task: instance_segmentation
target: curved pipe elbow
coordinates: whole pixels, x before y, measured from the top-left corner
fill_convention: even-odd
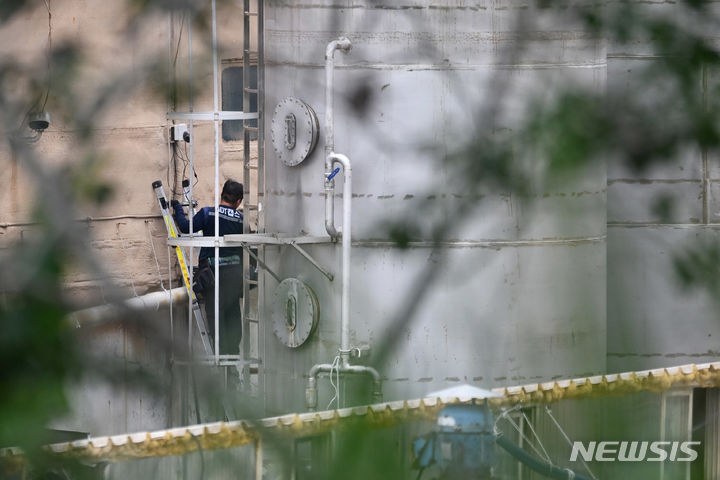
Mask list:
[[[317,382],[318,376],[321,372],[328,373],[337,370],[339,374],[367,374],[371,376],[373,380],[373,390],[372,395],[375,402],[382,402],[382,382],[381,377],[378,371],[372,367],[361,365],[348,365],[337,367],[330,364],[317,364],[312,366],[308,374],[307,385],[305,391],[306,406],[309,411],[316,411],[318,400],[318,393]]]
[[[325,200],[325,228],[328,234],[333,240],[337,240],[342,232],[335,226],[334,215],[334,180],[328,180],[327,177],[331,172],[334,163],[339,163],[343,168],[343,175],[345,178],[346,191],[350,189],[349,184],[352,174],[351,161],[346,155],[330,152],[326,157],[326,170],[325,191],[326,195]],[[350,191],[350,196],[353,193]]]
[[[329,43],[326,48],[326,52],[325,56],[326,60],[332,60],[335,50],[341,50],[347,52],[352,48],[352,44],[350,40],[346,37],[339,37],[338,39],[330,42]]]
[[[339,236],[339,232],[335,225],[334,220],[334,189],[331,185],[330,187],[326,186],[326,194],[325,217],[325,228],[328,234],[332,239],[335,242]]]
[[[317,364],[312,366],[308,374],[308,383],[315,383],[317,378],[318,374],[322,372],[329,372],[336,367],[330,364]]]
[[[346,155],[338,153],[332,152],[328,156],[327,160],[332,164],[336,163],[340,163],[343,168],[343,173],[346,178],[350,175],[352,171],[350,159]]]
[[[306,406],[309,411],[315,411],[317,408],[318,397],[317,380],[318,374],[323,371],[329,372],[334,367],[329,364],[317,364],[312,366],[308,374],[307,385],[305,391],[305,396]]]
[[[374,383],[379,384],[381,383],[381,379],[380,375],[378,371],[372,367],[361,365],[349,365],[340,369],[341,372],[345,371],[358,374],[360,373],[364,373],[368,374],[373,377]]]
[[[371,367],[366,367],[373,378],[373,380],[377,385],[381,385],[382,383],[381,377],[378,371],[375,369]]]
[[[326,220],[325,225],[326,231],[333,241],[335,241],[339,238],[340,234],[340,233],[336,228],[331,220]]]
[[[308,374],[308,386],[312,387],[316,386],[317,378],[320,373],[328,373],[336,370],[340,373],[350,373],[359,374],[366,373],[373,377],[373,381],[379,385],[381,382],[381,377],[378,371],[373,367],[361,365],[350,365],[338,367],[330,364],[317,364],[312,366]]]

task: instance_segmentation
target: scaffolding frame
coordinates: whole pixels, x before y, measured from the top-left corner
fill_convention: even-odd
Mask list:
[[[220,86],[218,68],[221,62],[218,56],[216,0],[210,0],[212,12],[213,104],[213,111],[194,111],[192,18],[187,21],[187,32],[189,80],[189,108],[187,112],[173,111],[168,104],[167,122],[187,121],[191,141],[189,147],[189,179],[195,176],[193,135],[195,122],[212,122],[214,138],[214,207],[217,212],[219,205],[220,122],[224,120],[239,120],[243,122],[243,155],[244,213],[243,234],[219,236],[219,216],[215,216],[215,237],[193,235],[192,215],[190,219],[190,234],[168,239],[168,248],[178,246],[190,249],[189,259],[194,259],[194,249],[198,247],[214,247],[215,288],[214,351],[211,356],[195,356],[192,361],[174,361],[175,364],[225,366],[225,384],[229,368],[238,368],[242,393],[258,397],[264,390],[264,326],[261,320],[266,317],[263,300],[267,277],[260,272],[266,273],[279,283],[282,279],[264,262],[266,245],[290,247],[332,282],[334,276],[306,251],[300,246],[308,244],[333,244],[333,239],[328,236],[289,236],[265,232],[265,211],[263,204],[265,191],[264,104],[264,39],[263,0],[243,0],[243,59],[243,110],[249,109],[252,95],[257,96],[257,111],[220,111],[218,90]],[[241,246],[243,250],[242,341],[239,355],[221,355],[218,350],[221,336],[219,321],[219,248]],[[257,165],[251,164],[250,145],[252,132],[257,132]],[[250,68],[253,55],[257,60],[257,86],[252,88]],[[171,16],[169,31],[169,60],[173,69],[173,37]],[[188,315],[188,351],[192,353],[193,344],[191,315]],[[256,203],[252,203],[253,192],[250,180],[252,170],[256,170]],[[257,262],[258,270],[257,280],[251,279],[250,262],[251,257]],[[257,51],[252,50],[252,21],[255,17]],[[251,211],[257,214],[257,227],[254,233],[251,227]],[[256,344],[251,345],[250,325],[256,327]],[[251,286],[257,286],[257,302],[251,300]],[[191,202],[194,197],[192,180],[189,185],[189,198]],[[256,5],[256,11],[251,11],[251,4]],[[251,124],[252,120],[258,121],[256,127]],[[190,271],[190,282],[194,281]],[[254,350],[256,358],[250,355]],[[168,148],[169,158],[172,151]]]
[[[194,132],[195,122],[212,122],[214,141],[214,181],[213,186],[214,208],[217,213],[220,202],[220,122],[224,120],[240,120],[243,124],[243,182],[244,188],[243,217],[243,232],[248,235],[251,231],[249,211],[257,211],[258,231],[263,231],[264,225],[261,206],[264,190],[264,143],[262,110],[263,100],[263,0],[255,0],[257,11],[251,11],[251,0],[243,0],[243,37],[242,41],[243,63],[243,111],[224,111],[220,109],[219,94],[220,86],[218,68],[221,61],[218,57],[218,39],[216,9],[216,0],[209,0],[212,15],[213,111],[194,111],[193,59],[193,37],[192,18],[187,19],[188,74],[188,112],[173,111],[169,103],[167,110],[168,127],[176,121],[187,121],[190,138],[188,158],[190,179],[195,178],[194,143]],[[214,318],[205,320],[214,322],[214,350],[211,355],[199,356],[190,361],[173,361],[180,365],[208,365],[224,367],[224,378],[227,386],[228,368],[238,368],[242,380],[241,389],[250,394],[250,374],[261,375],[261,354],[254,358],[250,357],[251,349],[249,323],[256,323],[258,330],[255,351],[260,353],[262,333],[258,315],[251,319],[251,312],[258,312],[262,294],[258,292],[256,305],[251,304],[249,292],[251,282],[261,289],[262,283],[250,279],[250,254],[247,248],[243,249],[242,339],[240,355],[221,355],[219,351],[221,335],[219,318],[220,248],[229,246],[219,234],[219,216],[215,215],[215,237],[204,237],[193,233],[192,210],[189,215],[190,233],[179,238],[182,247],[189,247],[189,261],[194,262],[196,247],[214,247],[215,266]],[[168,18],[169,54],[170,76],[173,68],[173,20],[171,11]],[[258,158],[256,165],[251,165],[250,138],[251,131],[257,131]],[[187,349],[192,355],[193,343],[192,305],[189,305]],[[257,55],[257,88],[251,88],[250,55]],[[251,49],[251,18],[256,18],[257,52]],[[251,95],[257,95],[257,111],[249,111]],[[256,186],[250,185],[251,169],[257,169]],[[189,189],[190,202],[194,197],[193,188],[194,182],[190,180]],[[250,200],[254,186],[257,190],[255,205]],[[168,161],[172,161],[172,151],[168,143]],[[168,248],[175,247],[173,239],[168,238]],[[171,330],[173,330],[173,321],[171,308]],[[256,126],[250,125],[253,120],[258,121]],[[191,267],[190,272],[191,285],[193,280]]]

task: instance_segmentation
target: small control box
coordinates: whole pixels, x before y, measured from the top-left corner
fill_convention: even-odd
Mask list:
[[[170,138],[171,142],[189,142],[190,140],[189,131],[188,133],[187,125],[183,123],[179,124],[175,124],[170,127]]]

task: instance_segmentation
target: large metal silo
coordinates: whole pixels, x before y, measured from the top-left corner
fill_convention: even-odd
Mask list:
[[[717,361],[718,356],[717,339],[720,334],[717,298],[711,291],[712,276],[705,277],[700,262],[689,260],[698,257],[703,258],[720,241],[718,193],[719,181],[717,156],[696,132],[679,136],[677,149],[670,158],[655,158],[641,169],[629,167],[629,162],[615,161],[608,166],[608,366],[611,371],[637,370],[681,364]],[[720,14],[717,4],[709,4],[700,13],[682,4],[659,4],[638,2],[630,4],[638,25],[664,22],[679,32],[675,41],[665,44],[650,36],[637,35],[608,42],[608,89],[617,95],[635,99],[635,105],[651,109],[652,117],[663,120],[650,125],[658,138],[666,138],[665,131],[682,131],[678,125],[664,120],[672,115],[675,123],[691,125],[701,117],[693,108],[692,99],[701,99],[704,111],[717,112],[717,96],[713,94],[720,82],[717,68],[713,65],[689,63],[681,73],[698,80],[684,85],[685,78],[676,72],[666,72],[665,67],[675,55],[673,49],[684,49],[681,43],[688,36],[697,36],[697,41],[716,51],[720,48],[714,21]],[[678,273],[686,268],[701,280],[691,284]],[[663,201],[670,206],[666,214],[658,207]],[[713,19],[707,24],[697,18]],[[680,98],[671,104],[667,98]]]
[[[406,249],[396,248],[385,225],[433,205],[452,214],[467,194],[438,158],[472,138],[477,129],[477,109],[498,93],[494,86],[507,86],[500,104],[504,113],[497,123],[509,131],[523,116],[525,100],[543,91],[549,95],[568,84],[597,91],[606,87],[605,45],[559,8],[535,8],[535,4],[504,0],[481,2],[420,0],[393,2],[323,0],[312,4],[272,1],[265,6],[265,124],[267,135],[265,213],[266,231],[295,235],[326,236],[324,191],[325,51],[329,42],[345,36],[353,43],[350,52],[335,52],[334,93],[334,150],[351,158],[353,180],[352,275],[350,345],[364,352],[354,363],[374,362],[378,344],[429,261],[443,266],[423,280],[432,282],[411,322],[380,369],[385,400],[414,397],[465,382],[487,387],[605,371],[606,344],[605,167],[590,168],[559,189],[542,191],[530,202],[520,201],[511,193],[486,192],[469,218],[444,238],[440,261],[432,255],[431,238],[412,238]],[[270,412],[304,409],[305,382],[312,365],[334,361],[340,341],[340,244],[305,245],[305,250],[323,266],[338,275],[331,282],[291,247],[266,247],[266,262],[283,277],[299,278],[316,293],[321,316],[307,343],[290,349],[266,326],[263,360],[267,391],[284,393],[267,399]],[[317,147],[301,164],[288,167],[270,139],[275,108],[289,97],[302,101],[317,113],[320,134]],[[275,279],[264,276],[264,321],[278,305]],[[341,225],[343,183],[339,174],[336,189],[336,219]],[[324,407],[331,396],[327,380],[322,381],[319,406]],[[531,19],[527,33],[518,31],[518,12]],[[282,141],[311,143],[300,136]]]

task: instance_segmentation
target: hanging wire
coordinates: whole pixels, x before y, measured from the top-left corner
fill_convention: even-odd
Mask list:
[[[533,427],[529,419],[522,408],[521,412],[528,426],[536,439],[537,443],[542,450],[545,455],[545,457],[549,463],[553,463],[545,448],[540,438]]]
[[[51,67],[52,45],[52,15],[50,3],[50,0],[44,0],[44,2],[48,12],[48,28],[47,51],[47,84],[45,96],[41,110],[44,111],[47,103],[51,86]]]
[[[573,444],[569,437],[559,423],[555,418],[552,413],[550,407],[546,405],[545,408],[546,413],[550,418],[558,429],[561,434],[568,443],[571,448]],[[597,478],[590,469],[584,459],[580,455],[580,459],[585,469],[588,473],[592,479],[597,480]]]
[[[187,142],[183,142],[183,146],[184,154],[182,151],[180,156],[183,162],[183,169],[182,178],[185,179],[186,177],[187,170],[190,164],[189,156],[187,150]],[[199,181],[198,176],[196,171],[193,171],[194,179],[193,187],[197,185]]]
[[[172,169],[170,163],[168,166],[168,173],[167,177],[168,185],[171,185],[171,192],[172,196],[181,196],[185,193],[182,189],[178,189],[178,162],[182,163],[182,173],[181,178],[186,179],[186,174],[190,164],[189,155],[187,149],[187,143],[183,141],[181,149],[179,142],[172,142]],[[199,178],[196,171],[193,171],[194,179],[193,188],[199,183]],[[172,179],[171,176],[171,169],[172,171]]]
[[[328,404],[327,409],[329,410],[333,402],[337,400],[337,406],[338,410],[340,407],[339,378],[340,357],[338,354],[334,359],[330,369],[330,383],[334,390],[334,395]],[[336,375],[337,382],[333,382],[333,370],[335,371]]]
[[[161,270],[159,264],[158,257],[155,248],[150,227],[147,219],[145,222],[146,230],[148,234],[149,242],[152,248],[154,258],[156,266],[159,282],[161,288],[164,292],[168,292],[163,283]],[[167,264],[170,265],[170,263]]]
[[[515,410],[519,410],[519,407],[513,407],[513,408],[505,412],[498,418],[496,422],[503,418],[509,422],[515,429],[518,433],[521,438],[529,445],[538,457],[542,458],[550,464],[553,463],[547,459],[543,457],[542,453],[536,448],[527,436],[523,433],[521,428],[516,424],[508,414]]]
[[[178,166],[177,163],[179,158],[182,162],[181,154],[179,150],[177,142],[170,142],[172,149],[172,164],[168,162],[167,177],[167,183],[171,188],[171,196],[175,197],[180,194],[177,188]],[[183,37],[183,29],[185,25],[187,9],[183,9],[182,14],[177,42],[174,54],[172,52],[172,42],[170,48],[170,55],[172,55],[172,66],[174,71],[177,65],[177,61],[179,53],[181,41]],[[177,102],[177,95],[175,92],[174,107]],[[173,79],[173,86],[177,82]]]
[[[51,87],[51,69],[52,35],[52,16],[50,0],[43,0],[48,12],[48,33],[46,53],[46,89],[42,106],[41,111],[44,111],[48,100]],[[25,113],[19,125],[19,131],[25,126],[30,115],[37,107],[42,97],[41,93],[32,103]]]
[[[180,32],[178,36],[178,40],[175,53],[173,60],[173,66],[174,68],[177,64],[177,60],[179,52],[181,39],[182,39],[183,26],[185,21],[186,14],[186,10],[184,8],[183,10],[180,26]]]

